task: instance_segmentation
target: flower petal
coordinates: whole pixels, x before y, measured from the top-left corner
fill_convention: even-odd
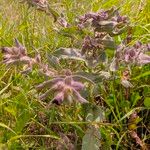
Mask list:
[[[74,89],[72,89],[73,94],[73,98],[81,103],[88,103],[88,101],[81,96],[79,92]]]
[[[52,103],[54,103],[58,105],[59,105],[63,102],[64,98],[64,92],[59,92],[54,98],[52,101]]]
[[[150,63],[150,56],[142,53],[139,55],[139,64],[143,65],[144,64]]]
[[[37,86],[36,87],[37,90],[42,90],[40,89],[46,88],[51,86],[59,81],[63,81],[63,79],[61,78],[54,78],[54,79],[46,81],[42,83]]]
[[[72,80],[71,85],[74,89],[78,91],[83,89],[84,88],[84,84],[83,84],[80,82],[73,81]]]

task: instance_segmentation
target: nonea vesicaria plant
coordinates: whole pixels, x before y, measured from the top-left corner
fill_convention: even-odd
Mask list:
[[[74,100],[81,103],[87,103],[87,100],[80,95],[80,91],[85,88],[83,84],[75,79],[84,79],[93,83],[95,82],[95,78],[97,79],[97,76],[104,78],[102,81],[111,79],[110,72],[119,69],[119,66],[123,65],[123,66],[142,65],[150,63],[150,57],[147,53],[150,48],[150,44],[143,44],[140,42],[138,42],[132,46],[124,40],[121,44],[117,44],[114,37],[123,33],[131,29],[128,17],[120,15],[119,11],[115,7],[107,10],[102,10],[96,13],[88,13],[83,16],[79,17],[79,21],[77,26],[79,31],[88,28],[91,32],[91,34],[85,34],[85,37],[83,37],[83,42],[80,49],[72,48],[61,48],[51,53],[51,58],[48,59],[58,66],[54,68],[47,64],[42,63],[41,55],[38,52],[34,58],[28,56],[26,48],[15,39],[15,47],[2,47],[3,56],[4,60],[3,61],[7,66],[14,65],[18,65],[22,64],[24,69],[23,69],[22,73],[27,73],[33,70],[34,66],[38,69],[39,73],[46,76],[47,80],[36,87],[37,91],[47,89],[45,93],[40,95],[40,100],[46,100],[53,92],[54,98],[52,101],[53,103],[60,104],[66,99],[70,101]],[[60,72],[61,60],[67,59],[67,63],[72,62],[72,58],[74,60],[76,65],[82,61],[85,63],[87,70],[89,69],[93,71],[91,75],[86,71],[84,71],[80,74],[76,75],[77,78],[75,76],[76,72],[66,69],[62,75]],[[102,58],[105,62],[107,56],[106,53],[108,49],[114,49],[114,58],[112,58],[111,63],[106,62],[107,64],[105,70],[99,69],[99,66],[96,71],[96,67],[103,63]],[[121,79],[121,83],[125,88],[129,88],[134,86],[129,82],[129,79],[126,74],[125,68],[123,72],[123,76]],[[42,1],[25,1],[29,3],[35,4],[39,7],[47,8],[47,1]],[[66,21],[61,23],[63,28],[68,28],[72,25],[70,25]],[[95,76],[95,71],[97,75]]]
[[[50,67],[46,64],[44,64],[41,62],[41,58],[39,54],[36,55],[35,58],[33,58],[27,55],[27,51],[25,47],[19,43],[19,42],[16,38],[15,40],[15,46],[13,47],[4,47],[2,48],[3,56],[3,61],[9,68],[11,64],[12,65],[23,65],[23,68],[26,68],[20,72],[26,74],[30,72],[31,72],[34,66],[37,66],[38,69],[40,74],[42,74],[45,76],[53,79],[48,80],[44,82],[37,86],[36,87],[37,90],[42,90],[43,88],[47,88],[47,91],[43,94],[39,96],[40,100],[43,100],[47,98],[53,91],[55,94],[55,96],[52,102],[57,104],[59,105],[66,99],[70,100],[70,101],[74,100],[79,102],[82,103],[87,103],[87,101],[81,96],[79,92],[84,88],[84,84],[83,84],[80,82],[74,81],[72,74],[73,73],[69,70],[68,69],[63,71],[64,72],[62,76],[59,75],[59,71],[58,73],[56,70],[49,68]]]
[[[108,130],[112,139],[118,131],[122,134],[124,129],[129,129],[129,131],[122,135],[118,134],[117,140],[120,142],[127,134],[141,147],[145,147],[144,141],[141,140],[141,138],[136,131],[137,121],[139,118],[136,111],[133,111],[133,107],[135,106],[139,99],[143,101],[145,97],[143,87],[148,85],[137,87],[142,89],[140,93],[134,93],[136,92],[134,80],[132,80],[132,73],[150,63],[150,44],[142,44],[142,42],[138,41],[133,44],[131,31],[133,27],[131,27],[129,18],[120,14],[119,9],[114,7],[107,10],[101,10],[97,12],[90,12],[78,18],[78,22],[74,25],[67,22],[65,17],[60,17],[50,6],[47,0],[23,0],[29,7],[37,8],[35,10],[41,10],[47,14],[51,14],[60,26],[60,30],[57,29],[58,33],[62,33],[61,31],[70,38],[71,37],[71,47],[66,48],[62,47],[48,53],[47,58],[47,63],[42,59],[42,55],[36,51],[35,55],[28,54],[27,49],[15,38],[15,45],[11,47],[2,47],[1,50],[3,54],[3,63],[5,63],[7,67],[11,67],[14,65],[18,67],[21,73],[26,75],[25,77],[35,69],[42,77],[40,76],[43,81],[35,86],[35,88],[39,94],[38,98],[40,103],[45,102],[49,102],[50,105],[56,104],[57,105],[68,104],[72,103],[73,104],[77,103],[81,104],[85,103],[88,115],[85,120],[92,123],[92,125],[87,124],[89,128],[86,133],[83,139],[85,145],[85,149],[87,149],[86,145],[90,142],[95,142],[91,149],[96,145],[100,146],[99,138],[103,137],[107,138],[104,132],[107,130],[102,127],[103,126],[95,123],[101,123],[103,120],[102,109],[97,105],[95,105],[95,101],[102,106],[108,105],[106,109],[109,109],[108,114],[112,113],[110,118],[115,118],[112,122],[114,121],[113,128],[113,134]],[[123,121],[125,128],[117,124]],[[128,115],[123,116],[127,111],[132,109],[132,111],[127,114]],[[68,36],[68,33],[79,35],[72,36]],[[99,134],[100,125],[101,127],[102,135]],[[80,39],[76,38],[80,35],[82,35]],[[79,115],[78,119],[84,119]],[[89,139],[89,142],[85,140]],[[111,130],[112,127],[108,129]]]

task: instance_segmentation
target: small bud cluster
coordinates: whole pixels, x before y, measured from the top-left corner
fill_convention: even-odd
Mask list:
[[[46,10],[48,7],[48,1],[46,0],[23,0],[22,2],[28,3],[30,5],[28,6],[33,6],[38,7],[36,8],[43,11],[47,11]]]
[[[115,56],[110,66],[110,70],[115,71],[117,67],[118,69],[119,64],[123,63],[123,64],[140,65],[144,65],[150,63],[150,57],[146,52],[150,51],[150,44],[142,44],[141,42],[137,42],[132,46],[127,46],[124,44],[120,44],[117,49],[115,53]]]

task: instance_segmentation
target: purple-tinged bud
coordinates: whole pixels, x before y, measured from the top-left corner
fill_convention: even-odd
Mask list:
[[[122,79],[121,82],[122,85],[126,88],[132,88],[134,86],[127,80]]]
[[[37,54],[35,58],[35,60],[37,63],[41,63],[41,58],[40,54]]]
[[[70,26],[69,23],[64,19],[66,18],[60,18],[58,21],[58,22],[62,27],[66,28]]]
[[[142,43],[139,41],[137,41],[134,46],[137,50],[138,49],[142,46]]]
[[[20,49],[20,53],[24,55],[26,55],[26,50],[24,46],[16,39],[15,38],[15,43],[16,47]]]
[[[59,92],[54,98],[52,101],[52,103],[54,103],[58,105],[59,105],[63,102],[64,98],[64,92]]]
[[[3,47],[1,48],[3,53],[7,53],[12,54],[13,52],[12,48],[7,47]]]

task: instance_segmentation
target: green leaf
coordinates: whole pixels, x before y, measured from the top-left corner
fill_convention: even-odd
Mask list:
[[[146,107],[150,107],[150,97],[146,97],[144,100],[144,104]]]
[[[0,127],[5,128],[12,132],[12,133],[16,134],[15,131],[14,132],[11,128],[4,124],[0,122]]]
[[[7,89],[11,84],[13,82],[10,83],[0,91],[0,95],[7,90]]]
[[[108,49],[106,48],[111,49],[116,49],[116,44],[112,37],[108,35],[106,36],[102,39],[97,40],[99,41],[99,44],[100,42],[103,46],[104,44],[104,48]]]
[[[150,71],[146,71],[148,72],[142,73],[131,80],[136,80],[150,75]]]
[[[100,142],[101,138],[101,135],[98,129],[93,126],[91,126],[86,132],[86,133],[83,138],[82,143],[82,150],[99,150],[100,146],[101,146]]]
[[[60,60],[56,57],[52,55],[48,54],[47,55],[48,61],[51,67],[52,65],[53,68],[60,69],[61,67],[59,61]]]
[[[74,77],[75,79],[80,80],[85,80],[93,84],[97,83],[102,81],[102,77],[98,74],[85,72],[79,72],[75,74]]]
[[[96,25],[96,31],[102,32],[103,31],[104,32],[105,31],[109,33],[111,33],[113,31],[114,27],[116,24],[114,21],[100,21],[98,25]]]
[[[134,107],[141,98],[142,97],[138,94],[140,93],[134,93],[131,98],[132,103],[132,107]]]
[[[15,127],[15,131],[18,133],[20,133],[25,126],[28,121],[29,121],[30,117],[30,116],[29,112],[25,109],[26,110],[23,110],[21,114],[17,117],[17,119]]]
[[[53,55],[61,59],[72,59],[76,60],[85,61],[84,57],[82,56],[78,49],[68,48],[59,48],[58,50],[54,51]]]
[[[54,20],[55,23],[60,15],[56,12],[58,11],[56,11],[51,7],[48,5],[48,9],[52,16],[53,16]]]
[[[6,111],[15,117],[16,117],[16,114],[17,112],[15,107],[8,106],[3,109]]]
[[[98,106],[94,105],[93,104],[89,110],[88,109],[88,114],[86,118],[87,121],[96,122],[102,122],[104,120],[104,116],[102,108]]]

